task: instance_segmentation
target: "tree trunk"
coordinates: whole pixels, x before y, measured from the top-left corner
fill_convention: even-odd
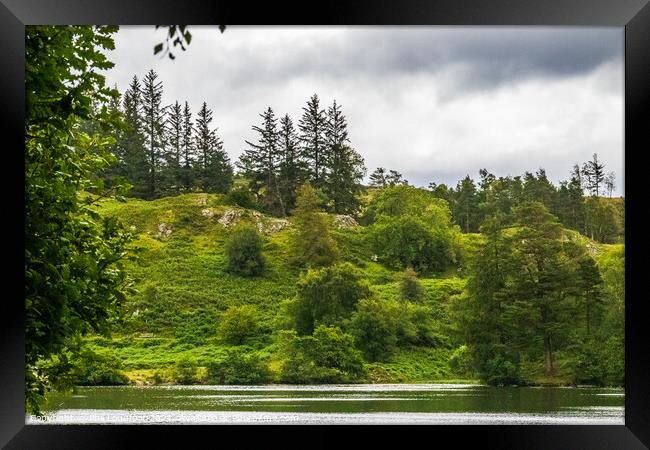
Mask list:
[[[555,373],[551,341],[551,338],[545,335],[544,340],[544,349],[545,365],[546,375],[554,375]]]

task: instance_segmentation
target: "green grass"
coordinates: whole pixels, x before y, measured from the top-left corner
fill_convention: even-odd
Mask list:
[[[171,372],[177,360],[186,356],[196,360],[201,372],[209,362],[222,359],[234,347],[221,342],[217,336],[221,314],[231,305],[251,304],[258,308],[261,334],[244,345],[245,349],[267,360],[273,373],[277,373],[283,359],[274,340],[274,332],[287,320],[283,316],[283,304],[295,296],[300,270],[288,265],[291,227],[264,236],[263,252],[267,267],[260,277],[246,278],[225,272],[224,244],[230,231],[217,221],[229,208],[242,211],[242,220],[253,224],[257,221],[252,212],[224,204],[223,195],[196,193],[149,201],[130,199],[123,203],[110,200],[103,201],[97,208],[104,214],[117,216],[131,229],[136,238],[131,247],[138,260],[126,262],[128,271],[135,280],[136,293],[127,298],[124,317],[114,331],[113,338],[91,337],[86,340],[91,348],[110,348],[122,362],[125,372],[133,382],[148,382],[156,375],[165,382],[171,382]],[[410,382],[457,381],[448,364],[453,349],[443,348],[402,348],[387,362],[366,364],[371,382]],[[342,230],[333,230],[342,259],[357,266],[380,299],[399,299],[398,273],[372,260],[373,255],[363,226]],[[421,279],[425,292],[424,304],[430,307],[443,329],[448,327],[447,306],[451,298],[463,292],[466,282],[455,267],[438,277]],[[479,234],[459,235],[459,244],[466,254],[479,245],[482,238]],[[598,245],[588,241],[600,256],[619,249],[617,245]],[[170,236],[161,236],[158,229],[162,222],[173,231]],[[273,218],[261,216],[263,223],[273,222]],[[577,234],[576,239],[588,239]],[[213,216],[206,215],[208,209]]]

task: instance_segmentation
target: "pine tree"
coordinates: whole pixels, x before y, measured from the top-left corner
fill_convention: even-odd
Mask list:
[[[369,177],[370,181],[370,185],[374,187],[384,188],[387,186],[386,173],[386,169],[382,167],[378,167]]]
[[[609,172],[605,178],[604,179],[604,183],[607,193],[608,197],[612,198],[612,194],[615,188],[615,176],[614,172]]]
[[[293,221],[295,225],[295,230],[292,240],[292,249],[290,258],[293,264],[315,268],[329,266],[336,261],[338,252],[336,244],[331,235],[329,222],[327,217],[321,213],[320,200],[309,182],[305,182],[297,191],[296,207],[293,212]]]
[[[347,129],[347,121],[341,110],[340,106],[334,101],[332,107],[328,108],[325,136],[328,149],[325,161],[327,168],[324,181],[324,192],[328,196],[333,211],[339,214],[355,214],[359,207],[358,195],[362,187],[361,182],[365,172],[363,157],[346,144],[349,140]]]
[[[271,107],[259,115],[262,119],[262,125],[252,127],[260,136],[257,144],[246,141],[250,148],[246,150],[240,159],[239,166],[250,180],[250,189],[257,193],[263,189],[263,203],[265,208],[272,213],[284,216],[286,212],[280,188],[278,177],[281,162],[280,137],[277,128],[277,120]]]
[[[164,149],[164,132],[165,110],[161,106],[163,86],[161,81],[157,81],[158,76],[153,69],[148,72],[143,81],[142,96],[142,101],[145,143],[147,154],[148,171],[146,187],[146,197],[150,199],[154,198],[160,194],[159,175],[162,153]]]
[[[195,142],[198,159],[197,163],[198,171],[199,185],[204,192],[211,192],[224,193],[228,192],[232,185],[233,181],[233,170],[228,156],[224,150],[222,141],[220,140],[215,131],[210,128],[210,124],[213,119],[211,110],[207,108],[206,102],[203,102],[202,106],[198,113],[196,121],[196,129]]]
[[[523,347],[534,353],[531,343],[541,342],[543,348],[546,375],[555,375],[555,362],[554,353],[571,328],[574,311],[570,295],[575,289],[575,278],[571,264],[571,255],[566,252],[561,224],[540,202],[527,202],[515,209],[517,231],[513,237],[513,270],[510,275],[508,294],[510,301],[504,314],[507,322],[511,324],[515,338],[514,345]]]
[[[190,108],[186,100],[183,111],[182,134],[182,149],[181,174],[182,185],[187,192],[193,187],[194,180],[195,150],[195,145],[193,129],[193,125]]]
[[[179,192],[182,183],[181,176],[180,164],[182,156],[183,134],[183,112],[181,106],[177,100],[170,108],[167,123],[167,147],[165,153],[165,158],[166,167],[164,181],[167,191],[171,194],[175,194]]]
[[[455,199],[452,209],[452,214],[456,223],[460,226],[463,231],[467,233],[478,231],[478,217],[479,211],[476,187],[473,180],[468,175],[461,181],[459,181],[454,195]]]
[[[122,161],[120,174],[133,186],[128,195],[143,198],[147,196],[147,180],[149,168],[145,146],[143,109],[142,98],[142,87],[137,77],[138,76],[134,76],[123,98],[123,113],[127,128],[123,134],[119,144],[122,148],[121,153]]]
[[[291,211],[295,205],[296,190],[303,181],[306,169],[298,139],[293,123],[289,115],[287,114],[280,119],[280,125],[279,140],[281,159],[279,166],[280,192],[287,213]]]
[[[404,179],[402,174],[396,171],[391,169],[386,176],[386,181],[388,186],[404,185],[408,185],[408,181]]]
[[[303,115],[299,122],[300,138],[303,145],[305,158],[308,163],[309,176],[313,181],[314,186],[318,189],[322,187],[324,177],[327,146],[325,139],[325,132],[327,125],[325,110],[320,108],[320,103],[317,94],[314,94],[303,108]]]
[[[510,299],[507,292],[509,275],[512,271],[512,248],[511,241],[504,232],[506,225],[503,220],[503,216],[498,213],[487,218],[481,226],[480,230],[485,240],[472,259],[467,286],[467,297],[452,305],[452,311],[461,327],[465,339],[469,346],[478,374],[483,381],[491,385],[518,383],[521,377],[519,365],[519,349],[511,345],[512,333],[509,325],[504,319],[503,312]]]
[[[584,175],[586,187],[592,196],[596,196],[600,195],[600,189],[603,185],[605,176],[604,169],[605,165],[598,161],[597,153],[594,153],[592,159],[583,164],[582,173]]]

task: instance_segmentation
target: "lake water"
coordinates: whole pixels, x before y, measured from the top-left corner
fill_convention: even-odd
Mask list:
[[[254,386],[156,386],[80,387],[75,395],[53,396],[49,403],[46,421],[27,416],[28,424],[334,424],[609,424],[624,425],[624,389],[604,388],[541,388],[519,387],[500,388],[463,384],[373,384],[369,385],[310,385],[302,386],[276,385]]]

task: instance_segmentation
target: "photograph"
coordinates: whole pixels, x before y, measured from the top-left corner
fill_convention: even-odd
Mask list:
[[[624,27],[544,26],[388,26],[26,25],[25,30],[25,424],[313,424],[625,425],[625,330]]]

